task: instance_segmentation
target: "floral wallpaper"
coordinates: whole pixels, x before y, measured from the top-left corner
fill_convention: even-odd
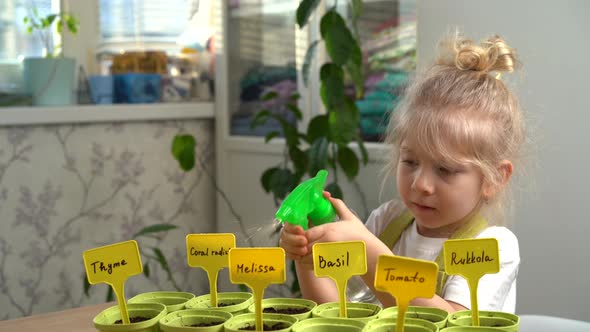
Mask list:
[[[137,238],[143,262],[149,273],[129,278],[124,286],[126,299],[144,291],[181,289],[198,295],[209,292],[206,275],[202,270],[189,268],[186,263],[185,235],[190,233],[213,232],[215,227],[214,148],[212,120],[191,120],[130,123],[0,127],[0,320],[104,302],[109,289],[108,285],[93,285],[85,291],[82,252],[87,249],[131,239],[142,228],[155,224],[176,224],[177,229]],[[183,132],[193,133],[197,141],[197,169],[185,174],[171,156],[170,147],[174,135]],[[153,248],[161,249],[171,273],[165,273]]]

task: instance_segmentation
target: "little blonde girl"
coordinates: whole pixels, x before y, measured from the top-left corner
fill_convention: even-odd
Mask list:
[[[340,217],[340,221],[311,228],[306,232],[300,227],[286,224],[281,234],[280,244],[285,250],[289,258],[294,259],[303,296],[321,303],[339,300],[337,290],[331,279],[314,277],[311,250],[313,244],[321,242],[361,240],[366,242],[368,271],[362,278],[365,284],[384,306],[395,306],[395,299],[389,294],[377,291],[373,287],[377,257],[385,253],[441,262],[442,243],[449,238],[496,238],[499,244],[501,265],[499,273],[485,275],[480,281],[478,289],[479,310],[515,312],[516,280],[520,260],[518,240],[510,230],[502,226],[503,194],[511,177],[524,137],[524,124],[517,100],[501,79],[502,72],[512,72],[516,64],[515,52],[499,37],[495,36],[478,45],[469,40],[454,36],[442,44],[442,51],[436,63],[415,78],[389,124],[387,141],[393,149],[392,158],[388,168],[396,177],[400,200],[391,200],[374,210],[365,225],[340,201],[326,193]],[[451,312],[470,308],[469,288],[465,279],[459,276],[447,275],[439,280],[437,295],[431,298],[417,298],[410,304],[443,308]]]

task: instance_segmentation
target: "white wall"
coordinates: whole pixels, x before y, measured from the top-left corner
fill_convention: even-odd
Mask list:
[[[479,39],[495,33],[500,34],[517,50],[523,63],[522,74],[514,82],[523,105],[535,128],[532,137],[536,145],[535,169],[530,169],[519,185],[522,189],[516,199],[516,213],[515,230],[520,242],[522,263],[518,281],[517,313],[549,314],[585,320],[590,320],[590,286],[588,282],[590,267],[588,260],[590,225],[586,204],[589,192],[590,138],[587,126],[590,121],[589,78],[590,43],[588,37],[590,30],[590,2],[582,0],[574,1],[514,1],[510,0],[472,1],[420,1],[418,9],[419,64],[431,60],[436,42],[449,27],[457,26],[472,38]]]

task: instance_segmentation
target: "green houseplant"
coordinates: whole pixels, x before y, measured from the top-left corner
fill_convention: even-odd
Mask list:
[[[63,105],[74,104],[74,77],[76,64],[75,59],[63,56],[61,45],[54,45],[54,34],[61,36],[65,29],[74,35],[78,32],[79,21],[71,14],[63,12],[41,16],[36,8],[33,8],[29,14],[23,20],[29,33],[36,34],[44,47],[45,57],[28,57],[24,59],[24,80],[26,92],[31,95],[33,105]]]
[[[358,175],[361,164],[365,165],[368,161],[368,154],[360,133],[360,113],[354,101],[363,97],[364,77],[362,54],[357,33],[357,20],[362,11],[362,0],[350,0],[349,5],[351,17],[350,27],[334,6],[324,13],[320,21],[320,31],[322,39],[311,43],[306,53],[302,69],[303,82],[307,84],[312,59],[320,42],[324,42],[330,60],[322,65],[319,74],[321,84],[320,94],[326,113],[315,115],[310,121],[306,130],[300,131],[299,123],[302,119],[302,113],[297,104],[300,95],[296,93],[290,96],[286,107],[294,116],[295,121],[290,121],[283,115],[262,109],[251,122],[252,129],[271,121],[277,121],[280,125],[285,141],[284,157],[280,164],[264,170],[260,179],[263,189],[272,195],[276,206],[308,175],[313,177],[320,169],[330,169],[333,181],[325,186],[333,197],[343,198],[343,192],[339,184],[342,170],[348,181],[353,182]],[[299,27],[304,28],[307,24],[311,15],[317,10],[320,0],[301,0],[296,12],[296,20]],[[262,96],[262,101],[270,101],[278,97],[278,93],[271,91]],[[272,131],[265,136],[265,142],[269,142],[281,135],[279,131]],[[354,95],[346,94],[346,81],[354,84]],[[296,277],[290,288],[294,294],[300,290]],[[357,143],[360,153],[360,158],[354,150],[350,148],[350,143]],[[294,270],[293,263],[290,270]]]
[[[266,169],[261,176],[261,184],[265,191],[272,194],[277,205],[306,175],[313,176],[321,169],[330,169],[334,180],[325,187],[335,197],[342,198],[343,194],[339,183],[341,169],[349,181],[353,181],[358,174],[361,162],[365,165],[369,158],[360,134],[360,114],[354,100],[362,98],[364,84],[362,54],[356,33],[356,21],[362,10],[362,1],[353,0],[349,2],[351,15],[351,30],[342,16],[337,12],[335,7],[331,8],[321,17],[320,24],[321,40],[312,42],[307,51],[302,71],[304,82],[308,80],[310,63],[318,45],[323,40],[330,60],[322,65],[319,73],[321,85],[320,94],[326,113],[313,116],[306,130],[299,131],[298,124],[302,117],[302,111],[297,107],[298,94],[292,95],[286,107],[294,114],[296,121],[291,123],[282,115],[265,110],[259,111],[251,123],[252,127],[261,126],[271,119],[279,122],[285,141],[284,159],[279,165]],[[306,26],[310,17],[321,1],[317,0],[302,0],[297,10],[297,23],[301,29]],[[269,101],[277,97],[278,93],[271,91],[262,96],[262,101]],[[346,94],[346,80],[353,82],[355,95]],[[282,134],[277,131],[266,134],[265,141],[269,142]],[[360,157],[349,147],[350,143],[356,143],[360,151]]]

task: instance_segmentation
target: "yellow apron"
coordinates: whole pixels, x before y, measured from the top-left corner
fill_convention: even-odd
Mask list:
[[[379,239],[391,249],[397,243],[403,232],[413,222],[414,218],[410,211],[407,210],[399,216],[393,219],[379,235]],[[449,239],[462,239],[473,238],[476,236],[488,227],[488,222],[482,217],[477,215],[470,220],[455,231]],[[445,271],[444,264],[444,254],[442,248],[435,261],[439,268],[437,280],[436,294],[442,297],[442,292],[445,284],[449,276]]]

